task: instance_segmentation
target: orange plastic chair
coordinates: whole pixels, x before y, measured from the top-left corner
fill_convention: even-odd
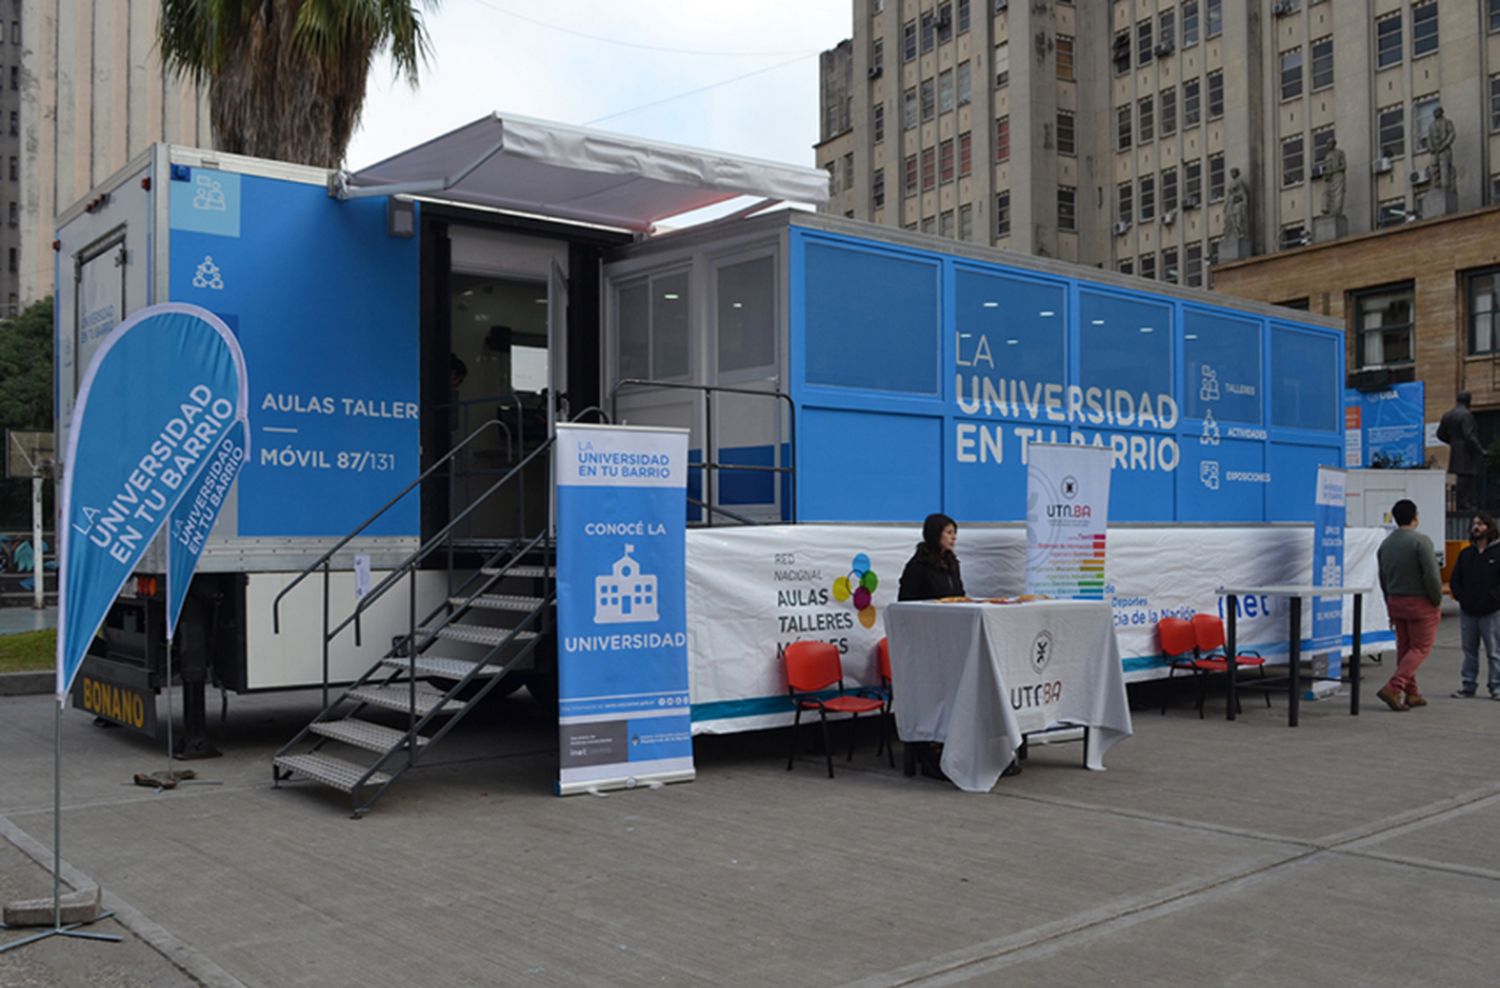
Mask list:
[[[787,768],[791,770],[795,760],[803,710],[818,711],[829,778],[834,778],[832,757],[828,739],[827,713],[848,713],[851,718],[848,760],[852,761],[857,720],[860,713],[882,713],[885,704],[879,699],[845,692],[838,648],[834,644],[823,642],[797,642],[787,646],[784,653],[789,695],[796,709]],[[881,717],[882,743],[886,742],[886,720]],[[893,750],[890,754],[890,764],[894,767]],[[830,696],[830,688],[836,689]]]
[[[1200,719],[1204,719],[1205,691],[1203,676],[1210,670],[1203,667],[1195,627],[1191,622],[1180,618],[1166,617],[1157,622],[1157,633],[1162,654],[1170,660],[1168,684],[1178,669],[1190,671],[1193,675],[1197,689],[1196,706]],[[1170,694],[1170,687],[1164,687],[1162,693],[1162,705],[1161,714],[1165,715]]]
[[[1205,672],[1228,672],[1228,658],[1224,625],[1222,620],[1215,615],[1200,613],[1193,615],[1192,621],[1198,652],[1197,666]],[[1236,667],[1258,667],[1262,679],[1266,678],[1265,667],[1267,661],[1254,651],[1236,651],[1235,656]],[[1271,705],[1270,692],[1262,689],[1268,709]]]

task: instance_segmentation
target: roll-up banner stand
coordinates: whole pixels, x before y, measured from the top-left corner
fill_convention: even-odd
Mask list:
[[[558,795],[693,779],[695,774],[692,753],[686,606],[686,494],[688,438],[687,430],[563,424],[557,426],[556,478],[560,772]]]
[[[1314,516],[1314,546],[1311,583],[1316,586],[1342,586],[1344,581],[1344,545],[1346,514],[1346,471],[1326,466],[1318,466]],[[1315,598],[1313,604],[1312,636],[1306,652],[1313,656],[1313,672],[1321,679],[1336,680],[1341,674],[1341,652],[1343,596]],[[1333,682],[1315,684],[1322,692],[1337,689]]]
[[[1105,597],[1106,535],[1113,451],[1108,447],[1034,443],[1027,446],[1028,480],[1027,503],[1027,592],[1055,598],[1101,600]]]

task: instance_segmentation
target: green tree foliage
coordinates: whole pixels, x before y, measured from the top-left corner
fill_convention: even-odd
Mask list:
[[[49,297],[29,306],[18,317],[0,322],[0,430],[11,429],[47,431],[53,428],[53,300]],[[29,531],[31,526],[31,481],[0,479],[0,531]]]
[[[215,147],[225,151],[330,168],[340,167],[363,108],[368,70],[375,54],[389,48],[399,74],[414,86],[429,50],[420,8],[436,6],[433,0],[162,0],[160,47],[170,69],[208,86]]]

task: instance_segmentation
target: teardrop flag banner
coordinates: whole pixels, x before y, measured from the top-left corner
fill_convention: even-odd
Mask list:
[[[208,458],[207,465],[173,511],[168,529],[166,577],[166,637],[170,641],[173,637],[191,579],[208,537],[216,522],[230,489],[249,453],[246,424],[240,419],[231,425]]]
[[[59,533],[59,623],[56,688],[59,705],[63,704],[88,648],[112,604],[149,545],[191,491],[195,498],[215,483],[199,479],[217,459],[227,439],[236,436],[243,452],[248,406],[248,385],[243,355],[236,338],[222,320],[200,307],[166,302],[140,310],[111,331],[97,350],[78,393],[63,468]],[[175,577],[184,589],[198,555],[194,553],[184,572]]]

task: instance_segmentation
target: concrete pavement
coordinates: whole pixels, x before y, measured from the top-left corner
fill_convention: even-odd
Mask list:
[[[1364,713],[1352,719],[1342,699],[1304,705],[1300,728],[1286,729],[1284,699],[1269,711],[1247,696],[1244,718],[1228,724],[1216,696],[1200,723],[1184,690],[1166,717],[1157,715],[1150,687],[1137,695],[1136,736],[1112,750],[1105,774],[1077,769],[1077,746],[1036,747],[1024,773],[982,796],[903,776],[875,759],[873,733],[832,782],[812,755],[785,772],[783,732],[698,740],[698,782],[600,797],[552,798],[556,740],[525,699],[496,705],[505,722],[465,722],[426,767],[401,780],[364,821],[349,821],[347,801],[305,783],[272,790],[268,756],[318,709],[314,693],[236,699],[217,740],[228,756],[192,766],[220,784],[157,794],[128,785],[131,773],[161,768],[160,749],[133,735],[98,729],[74,710],[64,715],[64,857],[166,936],[159,943],[208,983],[422,985],[808,984],[911,985],[1493,984],[1490,944],[1500,905],[1500,867],[1489,850],[1500,827],[1500,702],[1446,699],[1458,681],[1457,620],[1447,619],[1422,679],[1432,705],[1397,715],[1372,698],[1389,668],[1367,664]],[[50,841],[52,708],[47,697],[0,699],[0,814],[17,832]],[[47,894],[47,876],[31,863],[13,877],[10,854],[0,858],[0,886],[13,897]],[[117,948],[86,943],[78,951],[103,962]]]

